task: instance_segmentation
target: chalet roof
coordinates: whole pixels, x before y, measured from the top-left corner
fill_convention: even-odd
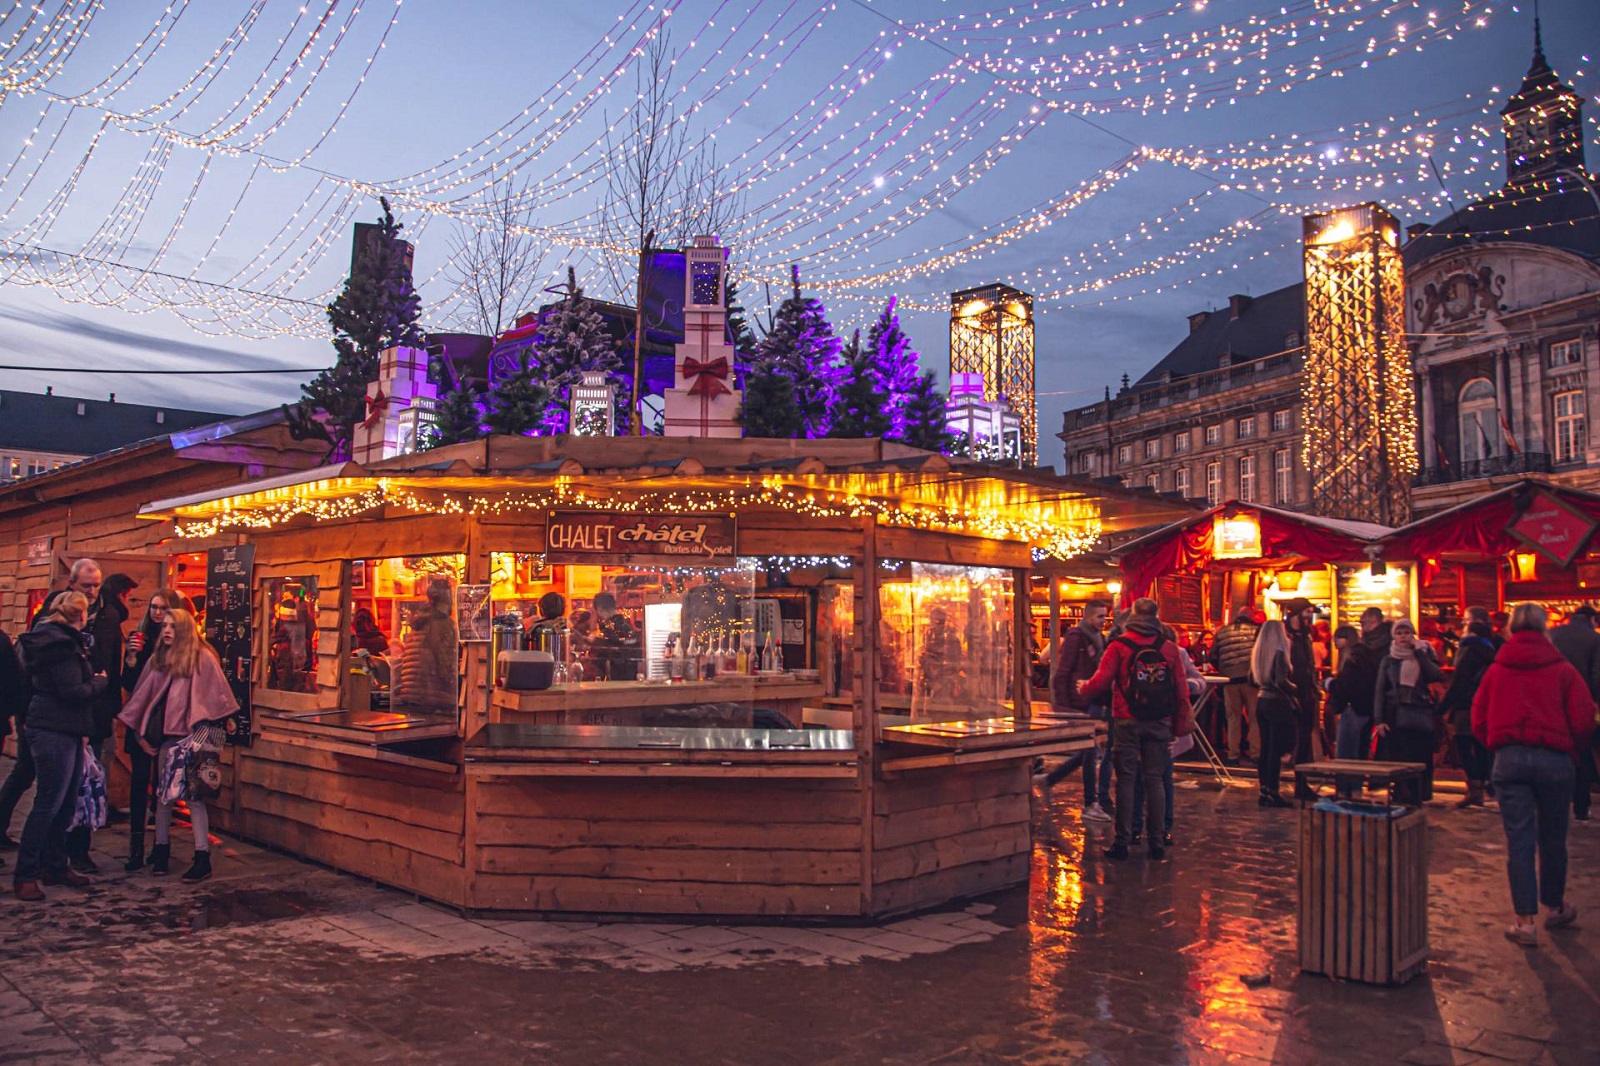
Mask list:
[[[1191,505],[1039,469],[1024,470],[947,457],[880,440],[818,440],[562,437],[500,437],[362,465],[348,463],[149,504],[141,514],[219,530],[334,516],[348,517],[381,507],[503,513],[503,508],[654,508],[691,511],[777,507],[855,521],[874,515],[885,525],[935,529],[1028,542],[1061,555],[1088,549],[1102,533],[1168,520],[1193,510]],[[805,551],[804,533],[797,527],[796,552]]]
[[[192,427],[228,419],[230,415],[163,406],[155,406],[41,393],[0,390],[0,449],[49,452],[71,455],[94,455]]]

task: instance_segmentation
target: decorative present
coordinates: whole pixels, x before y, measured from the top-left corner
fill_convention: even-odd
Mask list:
[[[718,245],[714,237],[700,236],[686,253],[685,341],[676,347],[674,388],[664,391],[665,436],[738,437],[743,433],[738,420],[743,395],[734,386],[734,350],[727,340],[725,294],[726,249]]]

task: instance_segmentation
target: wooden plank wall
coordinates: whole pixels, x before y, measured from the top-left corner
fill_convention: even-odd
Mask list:
[[[467,798],[474,822],[467,863],[473,908],[513,911],[795,916],[848,916],[860,913],[860,819],[858,786],[853,780],[549,778],[495,775],[492,767],[468,767]]]
[[[464,796],[461,774],[391,764],[268,731],[236,763],[236,801],[229,816],[229,830],[307,858],[453,905],[463,905]]]
[[[873,841],[874,845],[873,914],[882,915],[919,909],[1021,883],[1027,880],[1031,845],[1028,759],[969,769],[937,768],[896,775],[875,781]]]

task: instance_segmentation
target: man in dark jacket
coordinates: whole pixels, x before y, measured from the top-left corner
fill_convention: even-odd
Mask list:
[[[1438,708],[1439,713],[1448,716],[1458,757],[1467,780],[1468,793],[1456,806],[1460,809],[1483,805],[1492,765],[1489,751],[1472,735],[1471,716],[1472,702],[1487,670],[1494,660],[1497,650],[1487,609],[1474,606],[1467,611],[1467,633],[1458,641],[1450,684]]]
[[[1313,605],[1305,598],[1297,597],[1282,603],[1282,611],[1290,642],[1290,678],[1296,688],[1297,736],[1294,759],[1295,764],[1311,761],[1313,757],[1312,732],[1316,729],[1321,698],[1312,645]]]
[[[1194,725],[1181,652],[1163,633],[1156,601],[1143,597],[1134,603],[1127,632],[1107,643],[1096,672],[1082,688],[1082,696],[1092,701],[1110,698],[1112,710],[1112,757],[1116,766],[1117,824],[1115,845],[1104,853],[1109,860],[1127,859],[1133,832],[1135,776],[1143,776],[1148,807],[1147,824],[1152,827],[1166,826],[1164,780],[1170,760],[1170,742],[1175,735],[1185,735]],[[1165,859],[1161,838],[1153,830],[1148,840],[1151,859]]]
[[[1079,624],[1063,636],[1058,644],[1051,681],[1053,707],[1057,712],[1086,714],[1104,719],[1104,706],[1094,704],[1079,693],[1079,686],[1095,674],[1105,645],[1103,630],[1111,604],[1101,599],[1086,603]],[[1111,821],[1106,805],[1111,778],[1109,753],[1093,748],[1068,758],[1048,774],[1036,776],[1035,783],[1047,791],[1081,766],[1084,772],[1084,794],[1082,816],[1085,820]]]
[[[1591,698],[1600,698],[1600,633],[1595,630],[1596,609],[1586,604],[1577,609],[1566,623],[1549,630],[1548,637],[1563,657],[1577,669],[1588,688]],[[1577,767],[1574,783],[1573,802],[1574,817],[1581,822],[1589,819],[1592,789],[1596,778],[1596,765],[1592,745],[1585,745],[1576,753]]]
[[[1254,728],[1258,688],[1250,680],[1251,661],[1259,628],[1251,608],[1241,607],[1235,611],[1232,621],[1218,631],[1212,651],[1212,658],[1217,673],[1228,678],[1229,682],[1223,689],[1226,725],[1226,746],[1225,763],[1236,766],[1243,754],[1245,734]],[[1260,745],[1252,743],[1252,750]]]
[[[72,819],[84,765],[82,741],[94,732],[93,704],[106,690],[106,678],[93,672],[82,627],[87,621],[87,603],[74,596],[68,599],[19,640],[32,693],[26,718],[26,735],[37,770],[37,785],[33,807],[23,829],[14,875],[14,895],[31,903],[45,899],[39,882],[80,887],[90,881],[69,868],[66,850],[67,829]]]

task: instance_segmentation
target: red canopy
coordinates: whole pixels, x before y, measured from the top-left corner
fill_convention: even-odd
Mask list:
[[[1530,549],[1529,541],[1510,532],[1515,523],[1542,496],[1552,498],[1580,518],[1600,523],[1600,495],[1530,479],[1526,479],[1395,530],[1383,542],[1384,557],[1396,560],[1436,561],[1447,555],[1464,555],[1487,559],[1499,558],[1513,551]],[[1574,556],[1583,544],[1571,545]]]
[[[1172,524],[1132,543],[1121,553],[1120,566],[1124,576],[1123,599],[1128,600],[1149,594],[1159,576],[1199,572],[1213,565],[1213,536],[1215,516],[1250,514],[1257,519],[1261,532],[1261,556],[1251,559],[1217,561],[1215,565],[1256,568],[1266,565],[1285,569],[1308,563],[1328,564],[1365,559],[1368,548],[1392,530],[1375,524],[1329,519],[1258,505],[1232,501],[1191,518]]]

